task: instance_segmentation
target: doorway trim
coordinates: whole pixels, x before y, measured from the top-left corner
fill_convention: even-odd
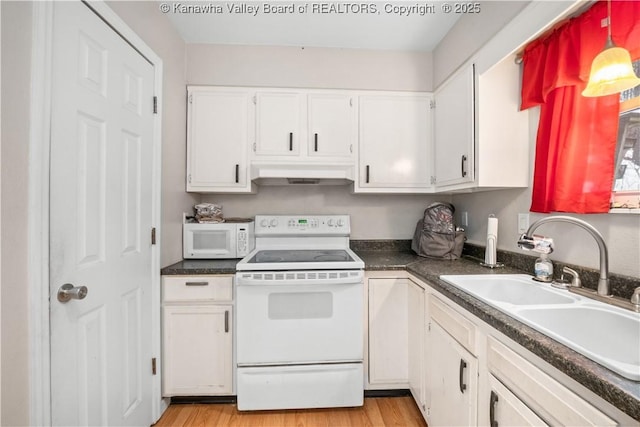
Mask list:
[[[49,219],[50,144],[51,128],[52,42],[54,2],[32,2],[32,27],[29,160],[28,244],[29,330],[29,382],[29,424],[34,425],[51,425],[51,388],[49,300]],[[161,362],[160,324],[160,298],[161,212],[161,160],[162,102],[158,102],[157,113],[154,118],[153,153],[148,157],[152,162],[152,225],[156,230],[156,245],[152,247],[151,275],[153,283],[150,298],[152,310],[152,343],[154,356]],[[154,94],[162,101],[163,63],[160,57],[102,0],[84,3],[102,18],[106,23],[150,62],[154,69]],[[166,409],[167,403],[161,396],[161,375],[156,375],[153,380],[152,395],[152,415],[154,423]]]

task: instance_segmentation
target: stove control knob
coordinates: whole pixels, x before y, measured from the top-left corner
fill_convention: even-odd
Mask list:
[[[260,227],[265,228],[267,227],[268,223],[269,222],[265,219],[262,219],[260,222]]]
[[[327,223],[329,227],[333,227],[334,225],[334,221],[333,219],[329,219]]]
[[[279,224],[278,223],[277,219],[271,219],[271,222],[270,220],[269,224],[271,227],[275,227]]]
[[[337,222],[337,226],[340,227],[344,226],[344,220],[342,219],[338,219]]]

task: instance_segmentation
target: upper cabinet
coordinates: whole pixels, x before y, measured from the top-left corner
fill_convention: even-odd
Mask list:
[[[434,127],[434,163],[436,191],[475,190],[520,187],[527,187],[529,179],[529,139],[528,114],[519,110],[520,69],[511,57],[502,61],[478,76],[474,62],[466,64],[439,87],[435,92]]]
[[[357,119],[354,95],[339,93],[310,93],[308,97],[308,152],[310,157],[319,158],[331,157],[348,159],[353,158],[354,149],[357,142]]]
[[[374,94],[361,94],[359,98],[359,149],[358,174],[354,187],[354,192],[401,193],[422,193],[432,191],[431,180],[431,146],[432,134],[430,105],[432,98],[430,94],[422,93],[376,93]]]
[[[241,193],[254,192],[254,187],[250,180],[248,151],[253,132],[253,111],[250,92],[241,89],[202,87],[188,87],[187,128],[187,191],[200,192],[222,192]]]
[[[277,158],[284,161],[306,161],[313,162],[331,159],[351,161],[354,156],[354,147],[357,135],[356,112],[353,96],[346,92],[318,90],[300,90],[282,91],[275,89],[271,90],[260,90],[255,94],[256,114],[256,131],[253,158],[258,161],[266,160],[271,161]]]
[[[257,156],[297,156],[300,152],[300,147],[304,140],[305,134],[302,122],[304,99],[302,94],[294,92],[259,92],[254,96],[257,108],[256,117],[256,132],[254,150]]]
[[[474,94],[475,80],[475,66],[465,66],[442,84],[435,93],[434,112],[434,182],[439,187],[472,182],[474,178],[474,148],[475,98]]]

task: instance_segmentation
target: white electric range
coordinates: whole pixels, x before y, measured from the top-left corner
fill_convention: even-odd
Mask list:
[[[237,394],[239,410],[288,409],[351,406],[361,406],[363,402],[363,262],[349,247],[350,220],[348,215],[258,215],[255,219],[256,248],[236,265]]]

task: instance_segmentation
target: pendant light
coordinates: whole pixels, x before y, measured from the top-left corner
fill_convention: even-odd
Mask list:
[[[607,23],[608,35],[606,44],[604,50],[595,57],[592,63],[589,80],[587,87],[583,90],[582,95],[586,97],[595,97],[615,94],[634,87],[640,84],[640,79],[636,76],[632,66],[630,54],[626,49],[616,46],[613,42],[611,34],[611,0],[607,1],[608,10]]]

